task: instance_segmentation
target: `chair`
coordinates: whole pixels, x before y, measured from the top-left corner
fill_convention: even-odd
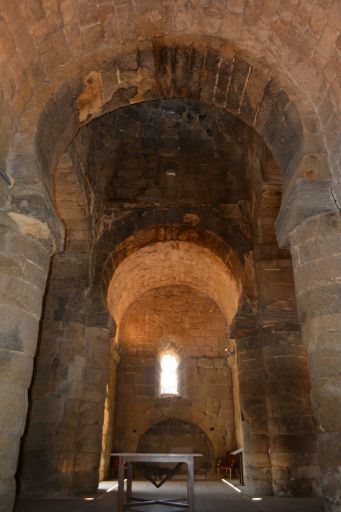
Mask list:
[[[236,456],[229,452],[227,452],[226,456],[219,459],[218,458],[217,465],[217,473],[219,478],[223,477],[227,478],[232,479],[233,473],[237,473],[237,460]]]

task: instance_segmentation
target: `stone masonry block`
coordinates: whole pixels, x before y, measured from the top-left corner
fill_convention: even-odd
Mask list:
[[[88,425],[94,424],[98,424],[98,419],[101,414],[101,403],[95,402],[81,401],[79,407],[79,420],[83,425],[90,424]]]
[[[336,282],[326,286],[322,286],[309,290],[297,290],[298,296],[297,302],[299,317],[304,322],[308,319],[321,316],[336,314],[340,312],[341,296],[341,283]]]
[[[22,435],[25,426],[27,407],[27,395],[26,388],[22,386],[4,381],[2,381],[0,387],[0,401],[1,405],[0,412],[0,431],[5,432]],[[14,417],[17,421],[13,421]]]
[[[37,423],[43,422],[48,423],[60,424],[63,420],[64,408],[65,400],[60,398],[52,397],[40,397],[39,400],[35,400],[32,405],[31,416],[32,422]]]
[[[340,335],[341,313],[334,314],[317,316],[306,321],[302,327],[303,333],[303,340],[307,343],[307,347],[310,353],[328,351],[338,351],[340,348]]]
[[[33,367],[33,358],[25,354],[8,350],[3,350],[0,346],[0,368],[1,378],[5,381],[20,385],[28,388],[31,382]]]
[[[213,366],[213,361],[211,359],[205,358],[199,358],[198,363],[198,367],[203,368],[212,368]]]
[[[341,375],[341,346],[339,345],[336,350],[328,349],[315,351],[310,354],[309,359],[309,363],[311,375],[311,379],[313,380],[321,378],[325,378],[339,376]],[[340,335],[339,341],[341,337]]]
[[[340,388],[341,384],[341,374],[324,378],[314,378],[312,381],[312,398],[319,429],[323,432],[341,432],[341,414],[340,416],[341,398]]]
[[[0,512],[7,512],[12,510],[14,505],[15,497],[15,492],[16,486],[14,477],[9,478],[0,478]]]
[[[4,64],[15,50],[15,43],[13,37],[3,16],[1,16],[0,19],[0,64]]]
[[[77,452],[82,453],[95,454],[94,460],[96,459],[96,455],[100,456],[100,450],[101,436],[102,426],[92,424],[94,425],[84,425],[78,433],[77,438]]]
[[[10,276],[0,275],[0,286],[3,291],[3,296],[6,301],[12,301],[15,305],[27,310],[38,319],[40,319],[42,307],[42,302],[43,290],[35,287],[26,282],[21,278]]]
[[[14,476],[16,472],[19,450],[20,443],[18,434],[14,434],[5,432],[2,432],[0,439],[0,451],[1,455],[0,460],[0,481],[3,479],[8,479]]]
[[[31,356],[34,356],[36,349],[39,325],[38,319],[28,312],[17,305],[7,302],[2,301],[0,304],[0,332],[1,346],[6,349],[18,352],[23,352]]]
[[[8,252],[14,257],[20,256],[21,259],[37,266],[41,269],[42,274],[46,276],[50,265],[50,252],[46,246],[35,240],[12,232],[7,235],[6,242],[6,247],[8,248]]]
[[[309,436],[305,434],[301,435],[285,435],[275,435],[271,436],[270,443],[271,450],[282,453],[314,452],[316,448],[316,443],[315,436]]]

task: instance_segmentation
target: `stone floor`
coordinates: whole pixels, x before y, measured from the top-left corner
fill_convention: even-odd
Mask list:
[[[305,498],[291,499],[268,497],[255,501],[221,481],[200,481],[195,484],[196,506],[196,512],[308,512],[324,512],[322,500],[317,498]],[[116,512],[116,482],[105,482],[96,496],[88,496],[81,498],[61,498],[55,499],[49,498],[43,499],[19,498],[14,512]],[[186,497],[186,482],[170,482],[164,485],[161,489],[157,490],[149,483],[139,481],[134,483],[135,496],[155,497],[156,493],[161,497]],[[159,506],[140,507],[132,509],[147,512],[167,512],[174,511],[174,508]]]

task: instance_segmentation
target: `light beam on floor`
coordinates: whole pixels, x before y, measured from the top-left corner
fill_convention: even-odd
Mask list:
[[[222,483],[223,482],[233,488],[236,492],[241,493],[242,491],[236,487],[231,483],[228,481],[224,479],[222,479]]]
[[[116,489],[117,487],[118,489],[118,484],[114,485],[116,486],[111,487],[105,491],[107,492],[105,493],[108,493]]]

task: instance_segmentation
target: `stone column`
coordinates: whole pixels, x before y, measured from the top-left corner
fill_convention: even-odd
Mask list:
[[[322,489],[325,500],[326,510],[334,512],[341,512],[341,212],[334,212],[308,219],[291,232],[291,244],[298,311],[302,325],[303,339],[308,350],[313,407],[318,427],[318,455],[321,471]]]
[[[99,477],[100,481],[111,477],[110,472],[110,465],[111,461],[110,454],[113,448],[114,430],[114,420],[116,400],[117,367],[120,361],[120,356],[116,349],[114,343],[112,343],[111,348],[108,369],[108,380],[106,389],[106,393],[104,409],[104,414],[102,438],[102,446],[100,468]]]
[[[244,461],[246,493],[254,495],[272,495],[272,478],[271,465],[269,457],[269,439],[265,385],[265,374],[260,336],[256,332],[254,336],[239,338],[237,342],[237,352],[241,415],[244,445]]]
[[[20,440],[25,428],[28,402],[27,391],[31,381],[41,313],[52,246],[47,227],[34,219],[18,213],[1,218],[0,233],[0,288],[1,292],[0,309],[0,447],[0,512],[11,512],[15,496],[15,476],[19,452]]]
[[[266,375],[264,367],[262,342],[257,325],[257,304],[245,301],[237,316],[235,324],[230,334],[236,339],[236,351],[242,431],[243,437],[243,451],[246,492],[251,495],[272,495],[272,474],[269,453],[270,442],[269,438],[265,383]]]
[[[85,335],[86,331],[86,294],[88,286],[88,265],[87,258],[78,253],[65,252],[54,256],[51,267],[40,331],[39,344],[35,366],[35,374],[31,389],[30,419],[23,443],[23,454],[21,474],[21,491],[25,494],[67,494],[72,492],[73,467],[75,455],[79,412],[84,380],[86,353]]]
[[[303,344],[296,309],[292,267],[290,258],[262,260],[255,263],[259,297],[258,323],[260,336],[262,341],[265,376],[265,386],[270,445],[270,456],[272,468],[273,490],[275,495],[291,497],[308,496],[319,494],[319,473],[316,457],[316,431],[312,415],[307,354]]]
[[[273,488],[274,494],[278,496],[297,497],[319,495],[320,491],[319,480],[319,471],[316,454],[316,429],[313,421],[310,396],[310,386],[306,352],[301,340],[301,335],[298,324],[279,322],[272,326],[263,326],[262,331],[264,363],[266,371],[266,398],[268,414],[270,445],[270,457],[272,466]]]
[[[239,384],[238,373],[237,357],[236,350],[236,345],[235,340],[231,339],[229,341],[229,347],[227,353],[227,359],[228,365],[231,371],[232,385],[233,399],[234,417],[236,448],[243,448],[243,436],[242,427],[241,412]]]
[[[86,332],[85,355],[85,363],[83,387],[79,408],[78,424],[73,472],[73,491],[79,493],[96,491],[99,479],[99,472],[102,444],[104,406],[108,373],[109,343],[112,337],[112,330],[102,327],[87,327]]]
[[[40,330],[39,349],[36,360],[34,378],[31,389],[31,400],[30,419],[23,444],[23,452],[21,475],[21,492],[29,494],[67,494],[73,492],[73,469],[76,450],[77,434],[86,363],[86,343],[87,303],[89,284],[89,262],[91,251],[89,228],[82,193],[82,187],[70,158],[66,153],[60,160],[54,173],[54,186],[56,208],[65,226],[65,241],[62,252],[54,256],[51,266]]]

